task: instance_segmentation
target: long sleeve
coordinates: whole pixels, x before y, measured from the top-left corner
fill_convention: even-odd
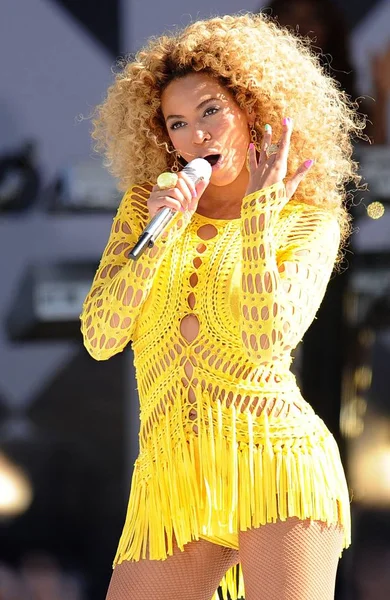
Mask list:
[[[285,220],[287,231],[282,231],[283,244],[279,248],[274,235],[281,212],[288,202],[284,184],[279,183],[244,197],[241,211],[242,225],[242,285],[240,303],[240,328],[243,347],[249,359],[258,365],[276,361],[295,348],[312,322],[325,294],[326,288],[333,269],[340,242],[340,232],[336,217],[329,211],[308,205],[294,204],[289,211],[289,218]]]
[[[138,317],[151,289],[158,270],[167,249],[189,222],[190,215],[177,213],[163,233],[158,239],[152,248],[148,248],[135,262],[127,256],[132,249],[148,220],[148,210],[146,202],[151,190],[149,187],[134,186],[125,193],[113,222],[108,242],[104,251],[90,290],[84,302],[80,318],[84,344],[91,356],[97,360],[105,360],[124,349],[132,337]]]

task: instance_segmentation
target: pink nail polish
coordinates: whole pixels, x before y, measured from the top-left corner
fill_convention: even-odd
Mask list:
[[[304,165],[306,168],[310,168],[313,164],[315,162],[311,159],[304,161]]]
[[[254,148],[254,144],[251,142],[249,145],[249,150],[253,150]]]
[[[283,120],[283,125],[289,125],[290,121],[290,118],[286,117],[284,117]]]

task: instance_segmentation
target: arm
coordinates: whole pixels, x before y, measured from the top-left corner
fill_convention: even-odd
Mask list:
[[[138,185],[125,193],[112,226],[108,242],[104,251],[90,290],[84,302],[81,316],[81,329],[85,347],[95,360],[105,360],[123,350],[130,340],[134,332],[137,318],[150,291],[160,265],[167,249],[185,226],[191,215],[183,214],[179,220],[176,214],[163,234],[158,239],[153,247],[148,249],[135,261],[126,257],[136,242],[149,217],[146,202],[151,190]]]
[[[296,209],[291,215],[287,242],[277,251],[274,232],[281,210],[287,202],[284,183],[280,182],[248,195],[244,199],[241,212],[242,220],[242,273],[241,320],[240,326],[242,342],[249,359],[258,364],[273,362],[296,347],[314,318],[323,298],[333,268],[339,245],[340,233],[336,218],[327,211],[313,206],[295,205]]]

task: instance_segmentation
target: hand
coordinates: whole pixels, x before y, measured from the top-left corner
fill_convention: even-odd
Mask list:
[[[152,219],[158,211],[164,207],[168,207],[180,212],[191,211],[195,212],[200,198],[207,186],[209,182],[204,180],[199,182],[196,187],[187,174],[182,171],[177,173],[178,179],[176,187],[168,189],[160,189],[156,184],[152,189],[152,191],[148,199],[147,204],[150,216]]]
[[[266,153],[267,148],[271,145],[272,139],[272,129],[266,130],[263,139],[261,150],[257,159],[255,146],[251,144],[248,151],[250,178],[246,194],[247,195],[279,182],[283,181],[287,173],[287,161],[293,124],[291,119],[285,118],[283,121],[283,130],[279,145],[278,151],[272,154],[268,157]],[[293,177],[285,183],[287,200],[289,200],[295,192],[298,186],[312,165],[313,160],[308,160],[300,165]]]

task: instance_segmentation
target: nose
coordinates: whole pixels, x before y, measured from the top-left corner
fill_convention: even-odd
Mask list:
[[[193,140],[195,144],[202,144],[206,141],[210,141],[211,137],[210,133],[205,130],[204,128],[198,127],[194,130],[193,136]]]

